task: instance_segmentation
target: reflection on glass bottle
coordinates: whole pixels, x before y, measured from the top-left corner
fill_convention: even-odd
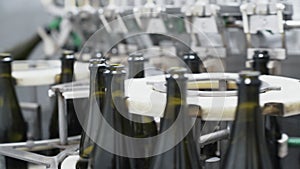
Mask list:
[[[139,138],[144,138],[151,137],[157,135],[157,127],[156,123],[152,117],[145,116],[134,114],[130,114],[131,125],[133,134],[132,137]],[[145,58],[144,58],[142,53],[134,53],[129,56],[128,61],[129,70],[128,73],[128,78],[134,78],[136,79],[145,77],[145,70],[144,66]],[[150,158],[131,158],[130,160],[132,169],[145,169],[149,167]],[[149,147],[145,145],[144,149],[145,153]]]
[[[278,147],[278,142],[281,138],[281,128],[279,122],[279,117],[271,114],[272,115],[266,115],[265,118],[265,131],[267,143],[271,157],[273,163],[275,168],[273,169],[281,169],[281,160],[278,155],[279,152]],[[259,71],[262,75],[269,75],[269,71],[268,64],[270,60],[270,55],[269,57],[268,51],[255,51],[255,53],[253,57],[253,70]]]
[[[19,105],[14,86],[13,79],[11,75],[12,71],[11,65],[12,59],[11,55],[7,53],[0,53],[0,86],[1,90],[0,91],[0,143],[4,143],[21,142],[27,141],[26,133],[27,131],[27,126],[25,122]],[[0,156],[0,169],[27,169],[27,162],[7,157]]]
[[[188,52],[190,53],[186,53],[183,55],[183,59],[187,67],[190,69],[191,73],[202,73],[207,71],[203,63],[199,57],[196,52]],[[200,127],[202,130],[202,132],[214,132],[214,128],[218,128],[217,127],[218,124],[215,122],[208,122],[204,121],[199,118],[196,119],[196,124],[193,129],[195,134],[194,133],[194,138],[196,141],[198,137],[201,136],[199,129]],[[205,160],[210,158],[217,157],[216,152],[218,151],[218,147],[217,142],[203,146],[205,147],[201,148],[201,158],[200,156],[201,161],[205,161]],[[211,89],[207,89],[205,90],[211,91]],[[202,133],[202,134],[206,134],[207,133]],[[206,128],[207,130],[207,131],[205,130]]]
[[[73,52],[71,51],[64,51],[63,55],[61,58],[61,63],[62,63],[61,67],[61,71],[60,78],[58,83],[66,83],[71,82],[73,81],[75,57]],[[72,99],[68,99],[70,100],[66,100],[67,114],[68,132],[68,136],[73,136],[80,135],[82,129],[77,117]],[[56,100],[52,115],[49,130],[50,138],[58,138],[59,136],[58,112],[58,105],[57,98]]]
[[[123,115],[128,115],[128,111],[127,107],[125,103],[124,88],[124,82],[126,74],[124,70],[124,66],[120,65],[110,65],[110,70],[104,71],[106,87],[104,108],[103,113],[103,117],[110,127],[112,127],[115,131],[120,133],[124,135],[132,135],[132,132],[130,124],[130,120],[126,119]],[[95,144],[93,157],[91,161],[91,168],[96,169],[129,169],[130,167],[129,158],[117,155],[113,152],[109,152],[103,149]],[[98,131],[98,138],[97,143],[104,144],[104,143],[109,144],[113,147],[113,151],[126,151],[126,147],[123,143],[121,139],[118,135],[111,133],[107,133],[108,129],[108,126],[102,125],[103,123],[100,122],[100,126],[96,129],[95,127],[94,130]]]
[[[183,55],[183,59],[186,65],[191,71],[193,73],[199,73],[206,72],[206,68],[205,68],[203,63],[199,57],[198,57],[197,53],[193,52],[189,52],[191,53],[187,53]]]
[[[183,128],[187,127],[192,120],[186,120],[192,118],[188,116],[186,104],[186,86],[187,78],[183,75],[186,73],[186,69],[182,68],[174,68],[169,71],[170,75],[168,75],[167,80],[167,102],[165,111],[164,116],[161,121],[161,126],[160,133],[162,133],[169,129],[178,118],[181,112],[183,114],[180,119],[182,126],[175,126],[175,132],[173,138],[164,138],[157,143],[156,147],[158,148],[163,146],[167,144],[172,144],[176,137],[180,137],[184,136]],[[176,145],[171,149],[165,152],[154,157],[150,165],[150,169],[159,169],[157,168],[166,169],[200,169],[202,168],[200,164],[195,141],[194,142],[192,131],[188,131],[190,132]]]
[[[228,149],[226,153],[225,158],[222,165],[222,169],[273,169],[268,150],[264,133],[263,118],[260,108],[259,101],[259,90],[261,82],[258,78],[260,73],[256,71],[242,71],[239,75],[240,77],[237,83],[238,85],[238,105],[236,111],[235,120],[232,127],[231,136]]]
[[[130,54],[128,58],[128,78],[144,78],[145,76],[145,70],[144,66],[145,58],[144,58],[142,53],[132,53],[134,54]]]
[[[91,128],[94,127],[93,120],[93,113],[97,110],[95,109],[100,109],[101,112],[103,112],[105,92],[105,86],[104,71],[108,68],[104,58],[99,57],[99,58],[96,57],[92,59],[91,58],[89,67],[90,71],[90,89],[89,108],[89,112],[86,116],[85,123],[85,130],[82,131],[81,138],[80,147],[79,152],[80,158],[76,165],[76,169],[87,169],[89,164],[89,162],[92,152],[94,148],[94,143],[90,137],[92,137]]]

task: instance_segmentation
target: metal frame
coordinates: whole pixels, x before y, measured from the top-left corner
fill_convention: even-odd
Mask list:
[[[74,155],[78,154],[78,150],[79,146],[80,136],[75,136],[77,137],[72,137],[68,138],[68,141],[73,144],[71,144],[63,147],[59,145],[60,140],[58,139],[44,140],[40,141],[24,142],[16,143],[0,144],[0,154],[6,156],[17,159],[22,160],[36,164],[46,166],[47,169],[58,169],[58,165],[67,157],[70,155]],[[58,147],[66,149],[57,155],[52,157],[45,156],[30,152],[27,151],[32,150],[34,150],[34,147],[39,147],[37,146],[42,146],[44,150],[51,148]]]

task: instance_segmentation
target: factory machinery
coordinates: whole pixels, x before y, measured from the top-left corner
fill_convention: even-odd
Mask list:
[[[70,107],[76,110],[76,115],[86,134],[95,142],[98,130],[89,127],[93,118],[99,120],[95,116],[88,120],[81,120],[86,114],[93,97],[91,90],[96,75],[92,74],[93,66],[105,63],[112,66],[111,72],[126,71],[125,87],[126,105],[130,114],[154,118],[158,128],[164,128],[164,112],[167,104],[168,83],[172,78],[177,79],[184,75],[187,79],[186,103],[189,116],[193,118],[193,124],[190,128],[194,139],[200,167],[207,169],[225,168],[226,152],[234,135],[233,126],[239,93],[238,89],[243,85],[241,79],[247,77],[251,84],[257,81],[258,75],[252,72],[243,72],[239,74],[230,70],[254,69],[261,72],[259,93],[261,110],[264,117],[265,132],[276,132],[276,136],[271,144],[267,138],[268,148],[272,143],[271,160],[275,169],[299,168],[300,138],[282,131],[289,131],[280,124],[295,120],[300,112],[300,91],[299,80],[282,76],[282,62],[288,59],[289,55],[298,55],[290,50],[289,31],[300,28],[300,21],[293,20],[293,3],[281,0],[171,0],[121,0],[41,0],[45,10],[55,18],[48,26],[38,28],[36,36],[28,41],[28,51],[19,53],[13,48],[7,51],[13,54],[15,59],[25,59],[39,42],[43,41],[44,57],[40,61],[25,60],[12,62],[12,74],[18,87],[49,85],[49,97],[56,98],[57,114],[56,121],[57,133],[41,140],[40,120],[40,105],[36,103],[19,103],[28,124],[27,141],[0,144],[0,152],[2,156],[18,159],[32,163],[32,167],[60,168],[65,169],[74,168],[82,154],[79,145],[83,144],[81,132],[74,134],[69,125]],[[63,65],[72,56],[75,71],[70,80],[61,80],[65,71]],[[134,74],[142,71],[145,77],[136,78]],[[138,153],[124,154],[129,157],[136,157]],[[51,59],[63,54],[61,61]],[[60,149],[54,156],[50,149]],[[152,151],[147,156],[155,156]],[[242,65],[236,61],[242,59]],[[115,65],[121,63],[124,67]]]

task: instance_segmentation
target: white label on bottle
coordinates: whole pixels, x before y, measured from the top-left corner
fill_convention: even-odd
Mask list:
[[[6,169],[6,161],[4,156],[0,155],[0,169]]]

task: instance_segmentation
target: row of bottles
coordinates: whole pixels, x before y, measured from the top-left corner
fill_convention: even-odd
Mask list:
[[[133,145],[123,145],[122,139],[117,135],[113,135],[113,139],[108,139],[107,126],[103,125],[102,121],[94,123],[93,116],[97,112],[101,113],[105,121],[114,129],[121,134],[133,138],[147,138],[162,134],[171,127],[178,118],[183,118],[181,126],[177,128],[173,136],[167,140],[172,142],[161,141],[143,148],[148,149],[159,149],[168,144],[174,144],[175,137],[180,137],[185,127],[192,124],[186,122],[191,122],[187,112],[186,96],[187,88],[186,68],[174,68],[169,70],[166,77],[167,85],[167,103],[159,129],[152,117],[131,114],[128,110],[124,90],[124,84],[126,73],[123,65],[108,65],[104,58],[93,58],[90,62],[90,93],[89,110],[86,114],[84,126],[85,130],[81,129],[72,100],[67,100],[68,120],[68,136],[81,135],[80,152],[80,158],[75,168],[80,169],[92,168],[97,169],[119,169],[123,168],[142,169],[170,168],[175,169],[202,169],[193,132],[188,132],[179,143],[164,153],[151,157],[131,158],[122,156],[105,150],[96,143],[103,142],[112,142],[116,151],[131,151],[137,146]],[[281,166],[278,159],[275,167],[271,160],[276,160],[276,141],[280,132],[273,117],[268,116],[266,121],[270,121],[268,129],[265,127],[259,105],[259,89],[261,82],[258,78],[260,73],[253,71],[245,71],[240,73],[240,77],[237,83],[238,87],[238,104],[235,121],[232,127],[231,137],[228,150],[222,164],[222,169],[253,169],[272,169]],[[0,85],[7,90],[0,90],[0,130],[0,143],[26,141],[26,124],[23,119],[14,88],[13,79],[11,75],[11,55],[2,53],[0,57]],[[64,83],[73,81],[74,66],[75,58],[73,52],[65,51],[61,59],[62,63],[62,71],[58,83]],[[129,78],[144,78],[145,74],[143,66],[144,60],[142,54],[134,54],[129,57]],[[259,71],[263,74],[269,74],[264,69],[269,59],[267,53],[255,53],[258,55],[254,59],[253,69]],[[27,164],[21,161],[0,156],[0,168],[27,168]],[[50,137],[55,139],[59,136],[57,108],[54,108],[50,129]],[[95,142],[89,137],[92,131],[97,131]],[[183,112],[183,116],[178,115]],[[143,150],[146,152],[151,150]]]
[[[263,134],[263,123],[258,104],[259,90],[260,83],[257,72],[244,72],[240,74],[239,87],[239,105],[237,109],[237,119],[234,124],[232,138],[226,158],[222,168],[272,168],[266,145],[265,138]],[[94,151],[88,151],[91,158],[89,162],[91,168],[109,169],[116,168],[188,168],[202,168],[200,163],[196,149],[196,144],[191,131],[174,147],[171,150],[150,158],[137,159],[124,157],[108,152],[94,143]],[[107,88],[105,93],[104,104],[99,104],[100,110],[103,105],[103,116],[114,129],[123,134],[128,136],[135,137],[140,136],[134,130],[134,122],[121,116],[125,114],[130,117],[128,110],[125,105],[124,88],[125,73],[122,66],[109,65],[106,72],[102,73]],[[169,71],[167,79],[167,103],[164,116],[161,120],[161,125],[159,131],[160,134],[169,129],[177,118],[180,111],[186,111],[186,84],[187,78],[183,75],[187,72],[182,68],[176,68]],[[94,129],[99,131],[100,139],[107,135],[105,128]],[[159,148],[165,144],[171,144],[163,141],[158,143],[153,148]],[[130,61],[135,59],[141,62],[142,58],[133,58],[142,56],[130,56]],[[84,144],[81,144],[81,157],[85,154],[82,150],[85,150]],[[235,160],[231,159],[231,158],[241,157],[241,161],[237,164]],[[122,105],[120,109],[116,109],[114,102]],[[126,145],[114,145],[118,148],[122,147],[126,150]],[[247,80],[251,79],[250,84],[244,84]],[[141,135],[144,137],[150,137],[155,135],[152,135]],[[250,131],[246,136],[239,135],[244,134]],[[129,77],[140,77],[138,76],[130,75]],[[242,144],[235,144],[238,140]],[[180,133],[181,128],[177,128],[178,132]],[[80,167],[77,165],[78,168],[85,168],[88,166]],[[254,163],[249,162],[249,157]],[[148,128],[144,128],[144,132],[147,131]],[[240,152],[234,152],[236,148]],[[250,107],[244,106],[249,103]],[[240,155],[245,153],[245,157]],[[150,128],[156,128],[154,125]],[[109,142],[114,140],[105,140]],[[100,72],[97,76],[101,76]],[[124,112],[119,112],[121,110]],[[244,137],[244,139],[239,138]]]
[[[0,93],[0,142],[1,143],[23,142],[27,141],[27,125],[22,114],[14,86],[15,84],[14,78],[12,76],[12,58],[11,54],[7,53],[0,53],[0,84],[1,88]],[[61,68],[62,70],[60,74],[57,79],[57,84],[70,82],[73,80],[74,68],[74,64],[75,60],[74,53],[70,51],[64,51],[64,52],[61,58]],[[73,104],[73,100],[67,100],[66,102],[68,113],[67,119],[68,127],[68,132],[69,136],[80,135],[81,131],[81,126],[79,123]],[[0,169],[27,169],[27,162],[7,157],[0,156]],[[57,102],[55,102],[49,129],[50,138],[59,138],[58,113],[58,107]],[[50,150],[48,151],[40,151],[36,153],[47,155],[56,155],[60,150]]]
[[[84,131],[82,135],[82,140],[80,148],[80,159],[77,164],[77,169],[87,168],[87,162],[88,160],[91,168],[100,169],[127,168],[135,168],[140,169],[153,168],[166,168],[170,165],[175,165],[170,168],[202,168],[198,160],[198,155],[196,149],[196,144],[191,133],[190,133],[172,149],[158,156],[148,158],[144,157],[138,158],[134,158],[124,157],[105,150],[102,147],[98,146],[99,142],[112,142],[116,151],[121,148],[125,151],[132,151],[128,148],[134,148],[134,146],[130,146],[122,145],[122,139],[116,135],[113,135],[113,139],[107,136],[108,134],[105,126],[100,123],[97,128],[93,128],[99,133],[97,143],[92,146],[90,144],[86,144],[89,139]],[[104,104],[98,104],[100,110],[104,118],[110,126],[120,133],[127,136],[137,138],[145,138],[155,136],[158,134],[156,123],[149,117],[138,115],[134,115],[129,113],[125,103],[124,86],[125,74],[124,67],[120,65],[109,65],[106,67],[107,71],[101,71],[100,64],[96,64],[98,67],[95,80],[101,79],[99,77],[103,76],[106,86],[104,101]],[[186,83],[187,79],[184,75],[187,70],[180,68],[170,70],[170,75],[167,79],[168,92],[167,93],[167,104],[165,112],[165,116],[161,121],[161,125],[159,133],[162,133],[170,127],[176,119],[181,110],[185,114],[185,118],[189,118],[186,112]],[[144,77],[144,73],[138,72],[144,69],[136,69],[137,71],[131,71],[128,77],[140,78]],[[131,55],[129,59],[139,60],[139,66],[143,67],[140,54],[134,54],[136,55]],[[95,66],[95,60],[92,60],[90,65],[91,75],[96,73],[91,68]],[[169,143],[159,142],[160,145],[146,147],[144,148],[154,147],[152,148],[159,147]],[[91,89],[95,86],[99,85],[100,81],[96,81],[96,83],[91,83]],[[97,92],[91,90],[90,93],[94,94]],[[90,109],[95,109],[95,106],[90,106]],[[99,58],[98,63],[101,62]],[[95,82],[92,78],[91,81]],[[105,66],[101,67],[105,69]]]

